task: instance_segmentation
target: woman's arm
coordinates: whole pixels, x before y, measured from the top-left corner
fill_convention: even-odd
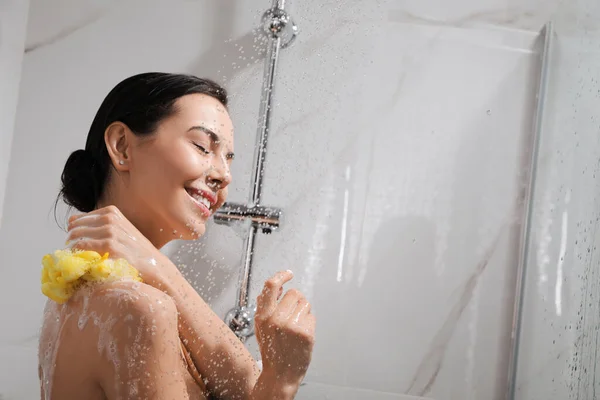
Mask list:
[[[282,381],[273,370],[264,370],[260,375],[252,391],[250,398],[252,400],[293,400],[298,390],[299,385]]]
[[[293,399],[310,363],[314,341],[315,318],[310,312],[310,305],[301,293],[295,290],[289,290],[278,304],[278,300],[283,292],[283,285],[293,277],[291,271],[280,272],[266,282],[265,287],[258,299],[256,322],[257,337],[263,358],[264,369],[260,375],[255,361],[242,343],[210,308],[181,274],[171,269],[165,269],[172,272],[164,282],[164,290],[173,298],[179,313],[179,329],[185,340],[194,362],[208,382],[207,386],[212,395],[220,399],[277,400]],[[165,263],[170,262],[165,256]]]
[[[179,331],[194,362],[200,373],[207,382],[207,388],[214,397],[221,399],[249,399],[259,376],[259,371],[255,360],[243,344],[215,313],[175,267],[171,268],[168,264],[172,264],[165,255],[160,261],[165,267],[164,279],[155,286],[165,291],[174,301],[179,313]]]

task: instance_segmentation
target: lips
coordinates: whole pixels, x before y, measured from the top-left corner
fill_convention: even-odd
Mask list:
[[[215,205],[217,201],[217,196],[213,193],[208,191],[195,188],[186,188],[187,193],[207,218],[212,214],[211,208]]]

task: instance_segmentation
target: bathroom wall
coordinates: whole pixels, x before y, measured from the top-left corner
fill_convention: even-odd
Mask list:
[[[294,46],[282,51],[265,185],[265,204],[284,208],[285,220],[282,230],[258,240],[254,296],[263,280],[276,270],[291,268],[297,273],[294,285],[307,293],[319,321],[314,360],[299,399],[503,399],[506,388],[514,291],[538,81],[540,29],[553,13],[559,1],[521,0],[390,1],[364,2],[324,0],[287,3],[302,32]],[[82,147],[89,124],[103,97],[117,81],[137,72],[155,70],[188,72],[225,81],[232,94],[232,112],[237,128],[232,201],[244,201],[247,197],[255,135],[263,56],[255,28],[271,2],[223,1],[56,1],[32,0],[11,160],[0,240],[5,287],[0,293],[0,305],[6,328],[0,332],[0,357],[13,368],[0,376],[0,394],[7,399],[33,398],[37,394],[36,339],[44,299],[39,292],[40,256],[64,243],[64,235],[55,222],[52,209],[64,161],[72,150]],[[165,249],[221,316],[234,304],[243,230],[213,225],[199,243],[170,245]]]
[[[562,3],[554,27],[549,65],[548,89],[543,108],[542,131],[532,209],[524,286],[524,298],[517,375],[516,400],[564,399],[593,400],[600,389],[600,369],[598,363],[600,312],[598,297],[600,293],[598,247],[600,243],[598,232],[600,217],[600,119],[600,5],[597,1],[582,0]]]
[[[0,3],[0,227],[2,223],[2,214],[6,181],[7,177],[17,104],[21,67],[26,34],[29,0],[5,0]]]

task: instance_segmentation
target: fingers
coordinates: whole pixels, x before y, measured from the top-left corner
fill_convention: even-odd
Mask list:
[[[300,319],[300,320],[302,324],[302,327],[305,332],[306,333],[308,338],[314,343],[315,332],[316,328],[316,319],[314,315],[309,313],[305,315]]]
[[[120,211],[117,207],[113,206],[108,206],[93,211],[88,213],[72,215],[68,220],[69,224],[69,228],[78,226],[81,224],[91,224],[95,223],[100,224],[113,222],[118,219],[122,218]]]
[[[289,271],[281,271],[277,273],[265,283],[264,289],[258,297],[257,304],[257,311],[256,315],[259,317],[268,317],[274,312],[277,307],[277,300],[281,293],[284,284],[293,278],[293,272]]]
[[[99,239],[106,238],[106,229],[101,226],[95,226],[81,226],[70,229],[67,238],[67,242],[69,242],[84,239],[82,238]]]
[[[98,227],[104,225],[106,222],[103,217],[103,215],[93,214],[84,214],[70,217],[69,220],[68,229],[71,230],[78,227],[85,226],[89,226]]]
[[[292,317],[294,322],[298,323],[306,316],[310,314],[311,308],[311,304],[304,298],[302,298],[293,312]]]
[[[306,324],[305,317],[310,316],[309,320],[314,320],[314,316],[310,315],[311,309],[311,305],[301,292],[295,289],[288,290],[278,303],[278,301],[283,292],[283,285],[293,277],[291,271],[279,272],[265,283],[265,287],[258,299],[257,310],[257,317],[266,319],[271,316],[276,319],[271,322],[280,323],[290,320],[297,324],[302,325]]]
[[[300,338],[312,345],[314,341],[316,321],[315,317],[310,313],[311,309],[311,305],[301,292],[291,288],[282,299],[273,315],[271,322],[281,329],[293,332]]]
[[[107,210],[107,207],[85,214],[70,216],[69,221],[68,230],[69,234],[68,241],[83,237],[97,238],[101,235],[106,238],[109,238],[121,233],[127,234],[127,230],[123,223],[118,223],[121,219],[121,217],[113,211]],[[103,228],[104,231],[96,230],[89,231],[88,229]]]
[[[70,247],[77,250],[87,250],[94,251],[100,254],[109,253],[111,252],[110,246],[106,240],[98,239],[86,238],[82,238],[72,243],[74,244]]]
[[[299,291],[295,289],[291,289],[285,294],[280,302],[277,307],[277,315],[279,318],[286,319],[290,317],[294,313],[298,306],[302,303],[302,305],[307,302],[303,295]]]
[[[121,228],[110,225],[104,225],[100,226],[81,226],[70,229],[67,238],[67,243],[72,249],[81,250],[90,250],[95,251],[101,254],[108,253],[113,257],[122,256],[122,245]]]

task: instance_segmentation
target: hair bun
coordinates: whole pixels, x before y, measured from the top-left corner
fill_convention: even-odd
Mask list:
[[[88,151],[80,149],[71,153],[67,160],[61,176],[62,187],[60,193],[64,202],[82,212],[89,212],[94,210],[98,201],[99,189],[99,185],[97,180],[96,163],[93,156]]]

